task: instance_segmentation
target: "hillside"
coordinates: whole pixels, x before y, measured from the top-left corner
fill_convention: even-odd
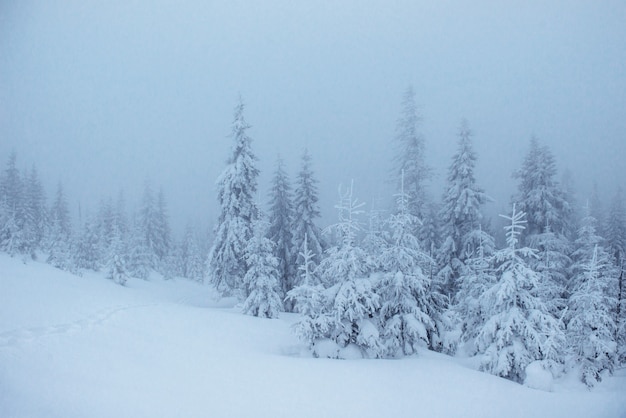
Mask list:
[[[208,287],[182,279],[166,281],[156,276],[147,281],[133,279],[123,288],[93,272],[77,277],[44,264],[0,255],[0,416],[5,417],[320,417],[533,417],[623,417],[626,413],[626,370],[620,370],[590,391],[571,377],[555,382],[551,392],[532,389],[471,369],[471,361],[424,351],[419,356],[397,360],[333,360],[312,358],[289,329],[297,316],[286,314],[276,321],[241,315],[231,301],[216,301]]]

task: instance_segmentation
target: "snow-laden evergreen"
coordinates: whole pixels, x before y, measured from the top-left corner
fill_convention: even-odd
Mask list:
[[[505,227],[508,247],[495,253],[497,265],[496,272],[497,282],[486,290],[480,297],[480,305],[485,309],[484,314],[486,319],[476,339],[477,350],[482,356],[481,369],[493,374],[519,382],[523,382],[526,376],[526,367],[534,361],[541,361],[546,368],[554,368],[561,359],[564,337],[559,321],[551,316],[544,304],[536,294],[538,284],[541,278],[538,274],[529,268],[527,260],[532,257],[536,257],[535,251],[527,247],[518,248],[519,238],[526,222],[524,219],[525,213],[517,210],[514,204],[511,217],[502,216],[510,221],[510,225]]]
[[[269,226],[266,236],[274,243],[274,254],[278,261],[277,267],[280,287],[283,297],[294,287],[296,280],[295,264],[296,266],[297,253],[294,253],[292,228],[293,224],[293,198],[291,192],[291,186],[288,178],[283,166],[283,161],[279,158],[276,164],[276,167],[272,181],[272,187],[270,193]],[[287,304],[287,310],[291,311],[292,307]]]
[[[312,261],[315,265],[319,265],[323,255],[326,245],[321,229],[317,226],[316,222],[320,215],[318,200],[317,180],[314,176],[311,164],[311,156],[306,149],[302,156],[301,169],[297,175],[294,193],[293,218],[292,235],[292,253],[299,254],[302,250],[306,236],[308,241],[307,246],[308,250],[312,252],[313,256]],[[303,259],[298,255],[295,265],[302,265]]]
[[[432,176],[432,169],[426,164],[424,138],[418,130],[420,120],[415,99],[415,92],[412,86],[409,86],[403,96],[401,107],[401,113],[396,126],[396,140],[398,147],[395,164],[394,178],[399,190],[402,176],[403,177],[405,192],[409,196],[408,209],[411,214],[421,220],[426,217],[428,198],[427,200],[426,183]]]
[[[495,248],[494,237],[479,229],[480,234],[477,238],[478,246],[473,256],[465,260],[466,268],[465,274],[461,277],[457,300],[453,307],[459,319],[460,342],[465,344],[464,348],[470,354],[476,354],[475,340],[486,319],[485,314],[488,308],[481,305],[481,296],[497,282],[495,267]]]
[[[449,168],[446,191],[443,197],[443,203],[440,213],[440,224],[444,240],[437,253],[438,269],[438,278],[444,292],[453,302],[460,287],[460,278],[467,274],[466,260],[474,256],[479,243],[476,239],[481,231],[482,207],[488,199],[482,188],[478,186],[474,175],[476,160],[476,155],[473,149],[470,130],[467,121],[463,121],[460,128],[457,151]]]
[[[606,248],[614,260],[615,265],[617,269],[617,303],[614,313],[615,320],[617,327],[616,337],[618,344],[619,355],[621,364],[626,364],[626,208],[624,204],[622,188],[619,188],[613,198],[606,221],[605,228]]]
[[[200,242],[200,240],[196,231],[191,225],[187,225],[181,245],[180,261],[181,265],[181,275],[189,279],[201,282],[204,280],[205,272],[204,259]]]
[[[387,243],[383,248],[379,261],[382,277],[377,287],[381,298],[380,316],[384,354],[391,357],[416,354],[418,347],[429,347],[437,335],[435,320],[435,306],[433,298],[433,290],[430,279],[424,273],[422,267],[430,262],[430,257],[424,253],[414,233],[419,220],[407,210],[409,200],[401,184],[401,191],[397,196],[397,211],[387,221],[389,228]]]
[[[308,343],[314,355],[323,357],[342,358],[355,356],[372,358],[381,356],[383,352],[378,325],[375,317],[380,305],[380,297],[375,292],[369,277],[370,267],[366,252],[356,244],[356,234],[360,229],[357,217],[362,211],[363,204],[353,197],[353,185],[343,191],[339,188],[340,200],[336,207],[339,211],[339,222],[333,226],[338,238],[338,244],[330,248],[318,268],[322,282],[327,287],[318,294],[316,289],[311,289],[311,298],[321,301],[316,311],[312,310],[295,325],[296,333]]]
[[[120,229],[118,224],[114,224],[112,234],[106,267],[107,274],[107,278],[114,281],[116,283],[124,286],[128,279],[127,260],[127,248],[125,244],[121,229]]]
[[[23,202],[23,182],[19,171],[16,165],[17,155],[13,152],[9,157],[6,168],[3,173],[0,183],[0,249],[12,256],[22,252],[24,248],[25,240]]]
[[[521,169],[514,173],[514,177],[519,179],[518,192],[514,198],[519,210],[527,213],[527,226],[521,237],[524,244],[531,245],[525,238],[545,232],[548,227],[556,234],[563,235],[567,228],[566,224],[571,210],[560,186],[555,177],[557,173],[555,158],[549,148],[545,145],[540,144],[539,140],[533,137],[530,142],[530,147],[524,159]]]
[[[50,229],[48,234],[47,243],[48,256],[47,262],[55,267],[68,271],[73,270],[74,266],[72,244],[73,246],[69,211],[66,198],[62,184],[58,183],[56,195],[50,213]]]
[[[617,304],[617,273],[611,257],[601,245],[602,239],[596,233],[596,220],[589,214],[582,221],[575,244],[573,272],[567,315],[567,339],[570,355],[569,366],[580,370],[580,379],[591,388],[601,380],[603,371],[612,372],[616,363],[617,345],[615,340],[616,326],[614,319],[614,311]]]
[[[242,311],[246,314],[266,318],[276,318],[283,309],[280,285],[279,261],[274,254],[274,243],[267,237],[267,227],[264,221],[257,221],[255,225],[255,233],[248,243],[245,256],[248,268],[243,280],[246,287],[248,296],[243,305]]]
[[[366,253],[357,243],[357,235],[362,230],[357,217],[363,213],[364,203],[353,197],[353,183],[346,191],[339,187],[340,200],[336,206],[339,214],[339,219],[337,223],[328,228],[328,232],[334,232],[337,238],[337,244],[326,250],[325,257],[320,263],[317,270],[324,286],[329,287],[359,277],[365,277],[370,273],[372,266],[371,262]]]
[[[215,239],[208,255],[208,279],[222,295],[238,295],[247,297],[243,280],[248,268],[245,257],[247,244],[254,235],[253,226],[255,222],[259,217],[259,211],[255,201],[259,171],[256,165],[256,159],[251,147],[251,139],[246,132],[250,127],[244,118],[244,104],[241,99],[235,108],[231,134],[233,145],[230,158],[225,169],[217,179],[218,198],[220,212],[215,231]]]

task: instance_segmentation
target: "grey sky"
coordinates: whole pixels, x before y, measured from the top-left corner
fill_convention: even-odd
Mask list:
[[[124,188],[131,208],[146,178],[164,188],[177,229],[189,218],[210,225],[216,218],[215,180],[228,157],[230,121],[239,92],[247,104],[246,115],[262,172],[260,201],[267,202],[265,193],[278,152],[284,157],[292,178],[298,168],[303,147],[309,146],[320,185],[324,219],[333,220],[337,185],[355,179],[355,193],[363,201],[391,195],[387,180],[401,94],[412,83],[422,115],[428,160],[439,175],[432,190],[437,199],[455,143],[459,120],[467,118],[475,134],[479,182],[496,200],[496,211],[506,207],[512,189],[511,172],[518,168],[533,133],[551,147],[561,168],[569,167],[581,189],[588,190],[592,180],[609,184],[602,190],[608,195],[618,181],[622,183],[626,169],[626,6],[623,1],[424,2],[420,1],[197,1],[4,1],[0,5],[0,157],[3,168],[10,150],[16,150],[21,168],[36,163],[45,178],[49,196],[58,180],[62,180],[73,203],[87,206]]]

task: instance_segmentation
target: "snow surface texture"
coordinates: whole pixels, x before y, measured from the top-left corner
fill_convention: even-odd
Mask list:
[[[147,281],[131,279],[124,288],[104,278],[104,274],[88,273],[79,278],[35,261],[24,265],[21,260],[0,253],[0,417],[253,417],[500,417],[626,417],[626,370],[619,370],[590,391],[573,375],[555,382],[543,380],[539,370],[534,370],[531,385],[552,391],[537,390],[475,370],[475,359],[457,359],[421,349],[418,356],[394,360],[334,360],[313,358],[290,330],[298,316],[284,313],[279,319],[262,319],[241,314],[231,300],[216,302],[209,288],[186,280],[165,281],[156,276]]]

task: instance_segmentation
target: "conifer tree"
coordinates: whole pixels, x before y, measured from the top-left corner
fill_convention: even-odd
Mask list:
[[[60,269],[68,271],[72,270],[74,266],[72,244],[72,237],[69,211],[65,195],[62,184],[59,182],[56,194],[50,213],[51,223],[48,241],[48,263]]]
[[[272,182],[272,187],[270,193],[269,227],[267,233],[267,237],[274,243],[274,255],[278,261],[277,267],[281,293],[283,297],[295,286],[296,276],[294,268],[296,264],[297,255],[293,250],[293,237],[291,229],[293,222],[293,207],[291,191],[291,187],[287,175],[284,170],[282,159],[278,158]],[[286,305],[287,310],[291,312],[291,306]]]
[[[250,127],[243,117],[244,105],[241,99],[235,109],[231,137],[234,142],[231,155],[226,168],[217,180],[218,200],[220,207],[220,213],[215,231],[215,239],[208,257],[208,272],[209,280],[222,295],[242,294],[246,297],[243,279],[248,269],[245,254],[247,244],[253,236],[253,224],[259,217],[259,212],[255,200],[259,171],[256,166],[256,158],[251,149],[251,139],[246,132]]]
[[[31,257],[35,259],[35,251],[41,247],[46,227],[46,218],[45,195],[39,176],[37,169],[33,166],[28,176],[24,176],[25,181],[24,194],[24,252],[30,253]]]
[[[189,279],[201,282],[204,280],[204,265],[201,248],[200,247],[195,229],[189,223],[186,228],[183,240],[181,245],[182,269],[182,275]]]
[[[527,215],[527,227],[521,237],[523,242],[530,244],[526,238],[546,232],[548,226],[553,233],[564,236],[567,229],[565,224],[570,217],[571,210],[561,188],[555,178],[557,172],[555,159],[548,147],[539,143],[538,139],[532,137],[529,150],[525,157],[521,169],[514,173],[514,177],[519,179],[518,192],[514,199],[520,211],[524,211]]]
[[[614,315],[617,328],[616,338],[620,352],[619,351],[620,362],[626,363],[626,255],[626,209],[624,205],[623,197],[621,188],[619,188],[616,193],[612,201],[606,221],[605,231],[606,245],[607,250],[613,258],[617,271],[617,303],[614,311]]]
[[[244,277],[244,283],[247,289],[248,296],[242,308],[245,314],[266,318],[276,318],[283,309],[280,293],[279,274],[279,261],[274,255],[274,243],[266,237],[267,227],[264,221],[257,221],[255,227],[255,234],[250,240],[246,248],[246,261],[248,265],[248,269]]]
[[[112,280],[116,283],[124,286],[128,279],[127,260],[127,249],[118,224],[114,224],[112,232],[111,243],[107,257],[107,278]]]
[[[296,333],[308,343],[315,356],[343,358],[347,351],[352,351],[363,357],[379,357],[384,353],[375,317],[380,306],[380,298],[375,292],[369,277],[371,266],[368,262],[367,255],[356,243],[356,234],[360,229],[357,219],[363,204],[354,199],[352,186],[344,191],[339,188],[340,202],[336,207],[339,211],[339,222],[332,226],[338,236],[338,243],[327,250],[327,255],[322,261],[318,268],[323,283],[328,289],[319,292],[315,288],[311,295],[317,310],[313,310],[296,324]],[[325,349],[328,345],[332,346],[331,350]]]
[[[446,238],[438,252],[437,258],[439,270],[438,277],[444,292],[453,302],[460,286],[460,278],[467,273],[466,260],[474,256],[479,243],[476,239],[482,230],[481,225],[482,214],[481,209],[488,199],[485,193],[477,184],[474,173],[476,161],[476,156],[473,150],[470,131],[467,121],[462,121],[459,133],[458,149],[449,168],[447,188],[443,198],[443,206],[440,212],[440,222],[442,230],[442,236]]]
[[[591,388],[601,379],[601,373],[605,370],[612,372],[616,361],[617,345],[615,340],[616,328],[613,311],[617,304],[617,272],[610,256],[601,245],[602,238],[596,234],[596,220],[589,213],[582,221],[575,244],[573,272],[567,315],[567,338],[570,351],[572,367],[580,368],[580,379]]]
[[[9,157],[6,168],[0,182],[0,249],[13,256],[23,251],[24,244],[23,228],[24,226],[24,215],[23,181],[19,171],[16,166],[16,153],[12,152]]]
[[[293,235],[292,242],[292,252],[299,255],[296,260],[296,265],[302,265],[303,259],[299,254],[303,248],[305,237],[307,237],[307,249],[313,253],[312,262],[316,265],[320,264],[326,245],[321,229],[316,224],[316,219],[320,217],[320,211],[318,205],[318,198],[317,181],[314,176],[311,165],[311,158],[307,150],[305,150],[302,157],[302,164],[301,169],[297,176],[294,197],[293,223],[292,230]]]
[[[75,264],[78,269],[86,269],[96,271],[100,269],[101,254],[99,254],[99,238],[95,219],[91,216],[87,216],[86,220],[77,242],[75,258]]]
[[[432,169],[425,163],[425,149],[424,140],[418,129],[420,118],[418,114],[415,99],[415,92],[410,85],[403,95],[401,114],[396,126],[396,140],[398,144],[398,151],[394,174],[394,180],[399,187],[403,175],[405,192],[409,196],[408,209],[411,214],[421,220],[425,219],[427,215],[427,202],[426,183],[432,176]]]
[[[484,324],[487,308],[481,304],[481,296],[497,282],[495,267],[495,245],[494,238],[479,227],[480,234],[477,238],[478,246],[474,254],[465,261],[466,269],[465,274],[461,277],[459,290],[454,308],[460,320],[460,340],[466,344],[465,348],[472,354],[476,354],[475,340],[480,330]]]
[[[383,247],[380,259],[383,277],[378,286],[381,299],[380,317],[385,354],[392,357],[415,354],[418,347],[429,347],[437,334],[434,318],[435,310],[430,279],[424,274],[421,266],[430,258],[420,247],[418,240],[413,231],[419,222],[417,218],[408,211],[408,197],[404,192],[404,188],[401,184],[401,190],[397,197],[397,211],[387,221],[390,231],[387,237],[387,244]]]
[[[541,361],[545,368],[555,368],[561,358],[564,335],[559,322],[551,316],[542,301],[536,295],[536,290],[540,277],[537,273],[530,269],[526,260],[535,256],[535,251],[527,247],[518,248],[519,238],[526,222],[524,219],[525,213],[516,211],[514,204],[512,217],[502,216],[511,222],[506,228],[508,247],[495,253],[497,265],[496,272],[497,282],[481,295],[479,302],[484,309],[486,320],[476,339],[477,351],[482,354],[481,370],[522,383],[526,375],[526,368],[531,362]]]

